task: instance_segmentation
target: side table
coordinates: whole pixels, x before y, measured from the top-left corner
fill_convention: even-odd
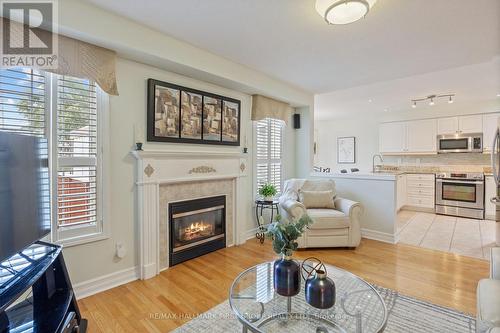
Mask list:
[[[274,218],[274,212],[276,209],[276,215],[280,214],[279,213],[279,203],[277,200],[269,201],[261,200],[259,199],[255,201],[255,210],[256,218],[258,226],[256,234],[256,238],[259,239],[260,243],[264,243],[265,238],[265,234],[264,234],[266,230],[263,224],[261,224],[260,217],[262,217],[264,209],[265,210],[271,209],[271,214],[269,223],[272,223]],[[260,213],[259,211],[260,208]]]

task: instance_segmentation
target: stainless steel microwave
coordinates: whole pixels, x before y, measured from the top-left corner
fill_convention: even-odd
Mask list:
[[[439,135],[437,137],[437,141],[438,153],[459,153],[474,152],[479,153],[483,152],[483,133],[473,133],[471,134],[461,134]]]

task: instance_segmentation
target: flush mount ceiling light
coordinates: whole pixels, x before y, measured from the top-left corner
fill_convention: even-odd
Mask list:
[[[422,98],[414,99],[411,100],[412,104],[412,108],[416,108],[417,106],[417,102],[422,102],[429,101],[429,106],[434,106],[435,104],[435,100],[441,98],[448,98],[448,103],[450,104],[454,102],[453,97],[454,99],[455,94],[442,94],[440,95],[430,95],[426,97]]]
[[[329,24],[346,24],[354,22],[366,16],[377,0],[316,0],[316,4],[315,6],[316,10],[325,20]]]

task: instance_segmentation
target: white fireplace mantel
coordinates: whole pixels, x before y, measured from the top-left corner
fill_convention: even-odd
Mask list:
[[[235,224],[235,221],[245,221],[240,214],[245,211],[245,205],[241,179],[248,176],[248,169],[247,154],[229,152],[197,151],[187,152],[156,150],[131,151],[131,153],[137,160],[136,177],[139,234],[139,262],[141,279],[148,279],[160,273],[160,243],[159,239],[160,233],[159,228],[160,222],[159,187],[175,183],[230,179],[234,180],[235,188],[235,205],[233,223],[233,239],[227,240],[231,244],[240,244],[244,241],[245,231],[242,223]]]

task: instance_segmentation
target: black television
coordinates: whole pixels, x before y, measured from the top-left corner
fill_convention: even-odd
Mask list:
[[[0,263],[21,251],[50,232],[50,185],[48,169],[48,148],[46,139],[25,135],[0,131]]]

